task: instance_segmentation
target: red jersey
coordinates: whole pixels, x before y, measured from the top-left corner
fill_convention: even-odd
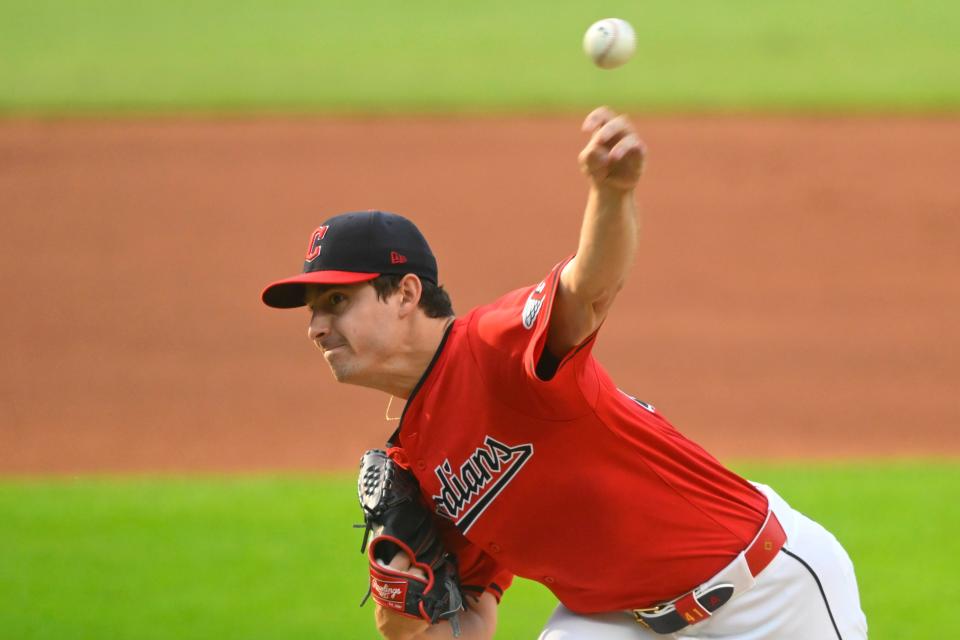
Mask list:
[[[409,398],[395,440],[419,480],[424,499],[436,508],[448,548],[457,554],[465,588],[499,594],[517,575],[543,583],[573,612],[586,613],[648,607],[685,593],[713,576],[747,546],[760,529],[767,512],[767,497],[678,432],[655,408],[619,390],[591,354],[595,335],[565,356],[549,379],[538,378],[537,365],[544,350],[552,303],[564,261],[536,286],[517,290],[454,321],[434,359]]]

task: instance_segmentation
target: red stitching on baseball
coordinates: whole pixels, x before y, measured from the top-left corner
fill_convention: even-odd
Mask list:
[[[613,35],[610,39],[607,45],[598,57],[597,60],[598,63],[602,62],[612,49],[619,34],[619,31],[617,21],[613,19],[608,19],[603,22],[612,24],[613,28]]]

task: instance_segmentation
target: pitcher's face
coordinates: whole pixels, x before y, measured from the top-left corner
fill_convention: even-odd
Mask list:
[[[312,285],[308,287],[306,297],[307,306],[311,314],[308,330],[308,336],[322,352],[337,381],[354,384],[361,384],[382,369],[382,365],[394,355],[397,348],[398,318],[392,296],[385,300],[379,299],[373,286],[367,283],[352,285]]]

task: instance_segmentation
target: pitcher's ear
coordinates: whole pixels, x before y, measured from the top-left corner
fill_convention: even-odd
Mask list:
[[[401,296],[401,306],[405,308],[409,307],[410,311],[414,310],[418,307],[423,291],[423,286],[418,276],[411,274],[406,274],[401,280],[399,284],[399,292]]]

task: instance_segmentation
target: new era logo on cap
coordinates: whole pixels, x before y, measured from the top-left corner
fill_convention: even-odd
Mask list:
[[[384,274],[399,275],[411,273],[434,285],[438,282],[437,264],[427,241],[412,222],[400,215],[378,211],[343,213],[324,222],[312,232],[309,239],[302,274],[271,283],[262,293],[262,300],[269,306],[280,308],[304,307],[307,284],[354,284],[371,280]]]

